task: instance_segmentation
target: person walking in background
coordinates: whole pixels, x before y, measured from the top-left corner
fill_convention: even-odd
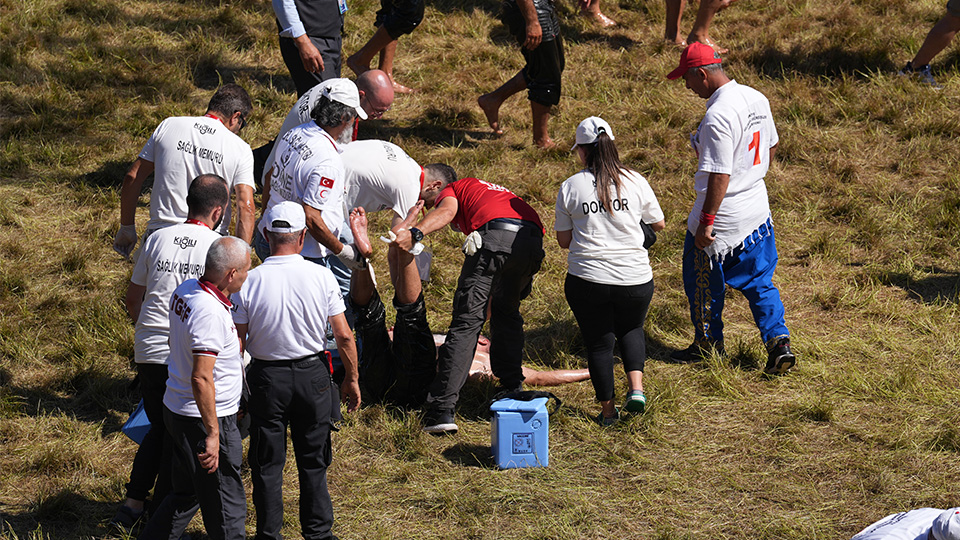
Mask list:
[[[424,18],[425,0],[381,0],[381,9],[377,11],[375,25],[377,29],[372,37],[362,48],[347,59],[347,66],[359,76],[369,70],[372,59],[379,53],[378,69],[386,73],[392,84],[394,91],[398,93],[412,93],[416,90],[395,82],[393,75],[393,65],[399,38],[406,34],[411,34]]]
[[[921,81],[937,89],[942,88],[933,77],[931,72],[930,63],[936,55],[949,45],[960,29],[960,0],[948,0],[946,7],[947,13],[941,18],[929,32],[924,42],[914,58],[910,61],[906,65],[898,74],[902,76],[908,76],[917,77]]]
[[[667,75],[669,80],[683,78],[688,89],[707,101],[707,111],[690,141],[699,161],[694,181],[697,197],[688,219],[682,266],[682,275],[695,332],[694,342],[688,348],[671,354],[673,360],[684,363],[702,360],[714,349],[720,354],[724,353],[722,312],[726,285],[740,290],[746,297],[769,357],[763,372],[780,376],[794,367],[796,359],[790,348],[790,334],[785,322],[785,310],[778,290],[772,281],[778,258],[766,186],[764,179],[774,155],[779,139],[767,98],[752,88],[740,85],[725,74],[720,56],[709,45],[691,42],[681,54],[679,66]]]
[[[557,196],[555,230],[560,248],[569,249],[567,274],[564,289],[566,298],[582,332],[591,379],[602,409],[597,421],[604,426],[615,424],[620,416],[614,401],[614,344],[619,343],[629,387],[624,408],[631,412],[643,413],[646,403],[643,387],[643,372],[646,355],[643,325],[654,290],[653,275],[649,262],[644,223],[656,232],[665,228],[664,215],[654,194],[646,179],[620,162],[611,127],[602,118],[590,117],[578,124],[574,149],[585,168],[564,181]]]
[[[709,31],[713,19],[716,14],[738,0],[701,0],[697,12],[693,28],[685,40],[680,37],[679,25],[688,0],[665,0],[666,6],[665,33],[664,37],[665,41],[684,47],[689,43],[699,42],[708,45],[720,54],[727,54],[728,49],[720,47],[710,38]]]
[[[559,103],[561,92],[561,77],[565,63],[563,47],[554,0],[506,0],[502,6],[501,18],[520,45],[526,64],[519,72],[497,89],[478,98],[478,103],[495,135],[502,135],[503,131],[499,122],[499,109],[508,98],[526,89],[531,106],[534,145],[544,149],[554,148],[555,144],[549,136],[548,127],[551,107]]]

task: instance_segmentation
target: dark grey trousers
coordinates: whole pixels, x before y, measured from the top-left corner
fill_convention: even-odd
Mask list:
[[[172,490],[149,521],[139,538],[149,540],[157,539],[178,540],[199,508],[202,512],[204,527],[209,538],[217,540],[242,540],[246,538],[245,528],[246,506],[244,489],[240,474],[240,466],[242,459],[242,448],[236,414],[218,418],[220,439],[219,465],[215,473],[210,473],[201,466],[197,457],[199,449],[205,442],[206,432],[199,417],[188,417],[173,413],[165,407],[164,418],[167,429],[173,441],[173,461]]]
[[[491,308],[490,331],[491,346],[490,355],[492,371],[506,389],[522,385],[522,356],[524,344],[523,319],[519,311],[520,301],[530,294],[533,276],[538,272],[545,254],[542,248],[542,234],[538,226],[523,227],[519,232],[495,230],[481,232],[483,246],[476,254],[465,257],[454,298],[452,321],[444,344],[440,349],[438,357],[438,370],[427,399],[427,406],[432,410],[453,409],[458,401],[460,388],[465,384],[476,349],[477,341],[486,318],[486,309],[489,302]]]

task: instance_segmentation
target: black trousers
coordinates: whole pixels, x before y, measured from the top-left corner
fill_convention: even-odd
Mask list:
[[[434,410],[453,409],[458,401],[460,389],[466,382],[476,349],[477,341],[486,318],[486,309],[489,301],[491,309],[490,332],[491,345],[490,356],[492,372],[506,389],[522,385],[522,357],[524,344],[523,319],[519,310],[520,303],[531,291],[533,276],[538,272],[545,254],[542,248],[542,232],[537,226],[524,227],[518,232],[495,230],[481,232],[483,247],[474,254],[465,258],[454,297],[452,321],[444,344],[440,349],[438,357],[438,372],[427,399],[427,405]]]
[[[566,298],[580,327],[587,352],[588,365],[597,400],[602,402],[614,398],[614,357],[613,353],[615,342],[619,344],[625,371],[643,371],[645,363],[645,337],[643,327],[645,319],[654,290],[653,280],[640,285],[625,286],[597,284],[567,273],[564,287]]]
[[[173,461],[172,490],[151,518],[139,538],[146,540],[178,540],[197,511],[201,510],[205,529],[209,538],[217,540],[245,540],[246,501],[240,471],[242,456],[242,447],[235,414],[218,418],[220,439],[219,465],[215,473],[210,473],[200,465],[197,457],[199,447],[205,443],[206,433],[200,417],[190,417],[176,414],[164,407],[165,424],[173,442]]]
[[[251,417],[251,438],[248,460],[250,464],[257,521],[256,539],[279,539],[283,520],[283,504],[282,487],[287,445],[287,428],[289,424],[299,478],[299,516],[303,538],[310,540],[330,538],[333,521],[333,509],[328,491],[326,471],[332,460],[330,431],[332,407],[339,407],[339,397],[333,395],[329,366],[318,356],[302,360],[273,362],[255,359],[249,370],[247,377],[251,392],[247,408]]]
[[[292,38],[279,37],[279,42],[281,54],[295,85],[299,97],[317,84],[328,79],[340,77],[341,69],[341,36],[332,37],[321,37],[309,36],[311,41],[318,49],[324,62],[324,70],[320,73],[310,73],[305,70],[297,48]]]
[[[126,498],[145,501],[152,487],[154,490],[150,511],[154,511],[171,490],[172,441],[166,430],[163,415],[164,408],[163,401],[168,373],[168,366],[160,364],[137,364],[140,389],[144,405],[144,410],[151,424],[150,430],[146,434],[137,451],[131,469],[130,480],[126,485]]]
[[[437,351],[427,320],[425,305],[422,293],[412,304],[399,304],[394,297],[393,304],[397,312],[392,344],[387,332],[384,305],[375,291],[368,305],[360,306],[355,304],[357,340],[363,344],[359,364],[360,380],[364,403],[387,401],[403,406],[419,407],[424,401],[429,388],[435,376],[437,367]]]

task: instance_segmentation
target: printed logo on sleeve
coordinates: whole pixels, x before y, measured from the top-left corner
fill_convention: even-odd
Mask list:
[[[172,298],[171,304],[171,308],[175,315],[179,316],[182,322],[186,320],[190,315],[191,309],[183,299],[176,294],[174,294]]]
[[[320,182],[319,182],[321,186],[328,188],[333,188],[334,184],[334,180],[330,178],[325,177],[321,177]]]

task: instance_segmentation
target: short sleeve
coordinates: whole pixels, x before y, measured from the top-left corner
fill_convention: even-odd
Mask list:
[[[138,155],[138,157],[151,162],[156,162],[155,152],[156,150],[156,140],[160,137],[167,122],[165,119],[154,131]]]
[[[338,197],[335,192],[335,189],[343,189],[342,180],[339,182],[335,179],[340,173],[335,167],[318,167],[311,171],[304,187],[301,199],[304,203],[318,210],[323,210],[337,204],[342,204],[342,197]]]
[[[157,241],[158,235],[151,235],[141,248],[141,252],[134,266],[130,280],[133,284],[146,287],[149,273],[149,265],[155,262],[155,258],[151,254]]]
[[[233,189],[238,185],[247,185],[252,187],[256,191],[253,172],[254,168],[254,160],[252,151],[247,143],[243,143],[234,176],[231,186]]]
[[[555,209],[555,218],[554,231],[568,231],[573,229],[573,222],[569,207],[569,190],[570,181],[569,179],[562,184],[558,194]]]
[[[247,309],[247,303],[241,292],[232,294],[230,298],[233,307],[231,310],[232,317],[235,324],[249,324],[249,319]]]
[[[220,305],[214,306],[202,306],[206,309],[195,309],[185,321],[188,343],[192,354],[203,353],[216,356],[224,350],[224,335],[222,318],[216,316],[215,309],[223,309]]]
[[[643,223],[651,224],[659,222],[664,219],[664,214],[660,206],[657,198],[651,187],[645,178],[639,177],[638,182],[640,190],[642,206],[641,215]]]
[[[699,170],[707,173],[732,174],[734,166],[734,141],[728,122],[721,117],[711,116],[703,122],[699,135],[700,151]]]
[[[327,292],[326,307],[328,318],[345,312],[345,303],[338,283],[332,272],[323,272],[323,284],[324,288]]]

